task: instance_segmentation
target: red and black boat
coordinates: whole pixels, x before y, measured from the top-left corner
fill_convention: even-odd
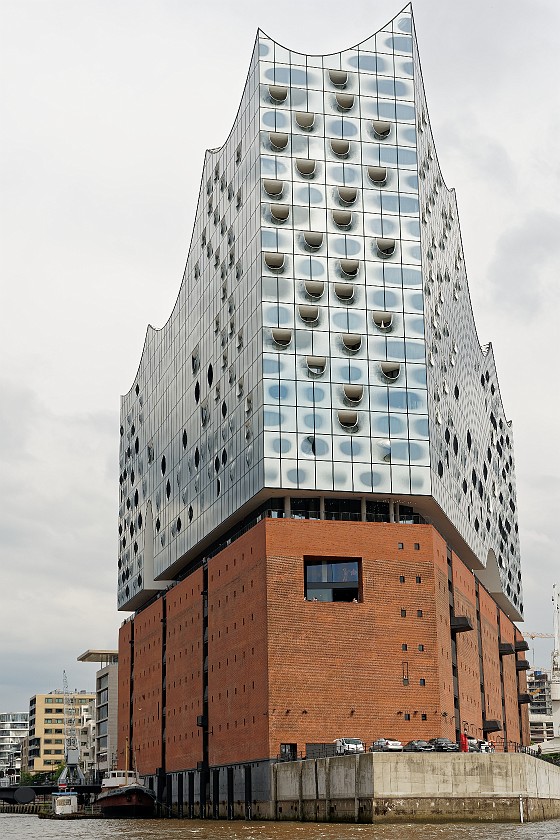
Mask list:
[[[101,789],[96,801],[99,806],[103,816],[109,818],[124,818],[133,819],[154,817],[156,796],[153,790],[145,786],[137,775],[129,771],[113,770],[103,779]]]

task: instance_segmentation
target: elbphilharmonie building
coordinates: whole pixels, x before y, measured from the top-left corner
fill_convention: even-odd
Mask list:
[[[480,345],[471,306],[455,195],[442,178],[429,122],[411,10],[408,6],[383,28],[356,46],[327,56],[296,53],[259,31],[237,117],[225,144],[206,153],[191,244],[176,304],[164,328],[148,330],[138,371],[121,407],[118,607],[137,612],[121,631],[124,652],[134,640],[134,657],[121,653],[122,686],[129,696],[120,731],[132,737],[146,773],[174,773],[272,757],[289,746],[337,738],[344,721],[327,722],[321,699],[328,690],[320,674],[335,669],[339,703],[363,738],[379,737],[372,715],[393,731],[417,717],[419,736],[457,733],[463,722],[521,743],[527,732],[521,637],[511,622],[523,614],[512,434],[502,403],[491,345]],[[349,666],[339,664],[350,632],[360,666],[372,671],[360,713]],[[137,709],[141,678],[147,680],[142,698],[158,696],[157,739],[144,735],[150,724]],[[260,686],[249,703],[244,657],[256,644]],[[282,669],[289,662],[291,676],[303,667],[314,678],[288,687]],[[386,693],[372,708],[371,686],[391,688],[392,709]],[[235,711],[239,693],[258,713]],[[145,677],[155,647],[161,668]],[[178,714],[190,741],[178,745]],[[184,670],[185,678],[180,699],[170,700]],[[157,615],[157,637],[150,637],[151,614]],[[193,613],[182,615],[191,596]]]

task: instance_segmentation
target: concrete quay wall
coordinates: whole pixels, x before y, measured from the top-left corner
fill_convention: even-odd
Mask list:
[[[275,764],[272,769],[271,819],[340,822],[459,821],[536,821],[560,817],[560,768],[529,755],[515,753],[497,754],[442,754],[438,753],[368,754]]]

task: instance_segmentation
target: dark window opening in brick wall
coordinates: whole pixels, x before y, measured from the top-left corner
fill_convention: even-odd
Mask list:
[[[307,601],[340,602],[353,602],[361,600],[361,558],[308,557],[304,559],[305,581],[305,597]]]

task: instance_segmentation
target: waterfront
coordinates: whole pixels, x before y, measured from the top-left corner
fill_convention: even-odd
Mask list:
[[[129,840],[219,840],[478,840],[482,837],[486,840],[557,840],[560,836],[560,820],[519,825],[510,823],[494,824],[394,825],[358,825],[294,823],[231,822],[160,820],[126,821],[104,820],[85,820],[73,822],[59,822],[40,820],[36,816],[0,814],[0,837],[4,840],[74,840],[113,840],[120,837]]]

